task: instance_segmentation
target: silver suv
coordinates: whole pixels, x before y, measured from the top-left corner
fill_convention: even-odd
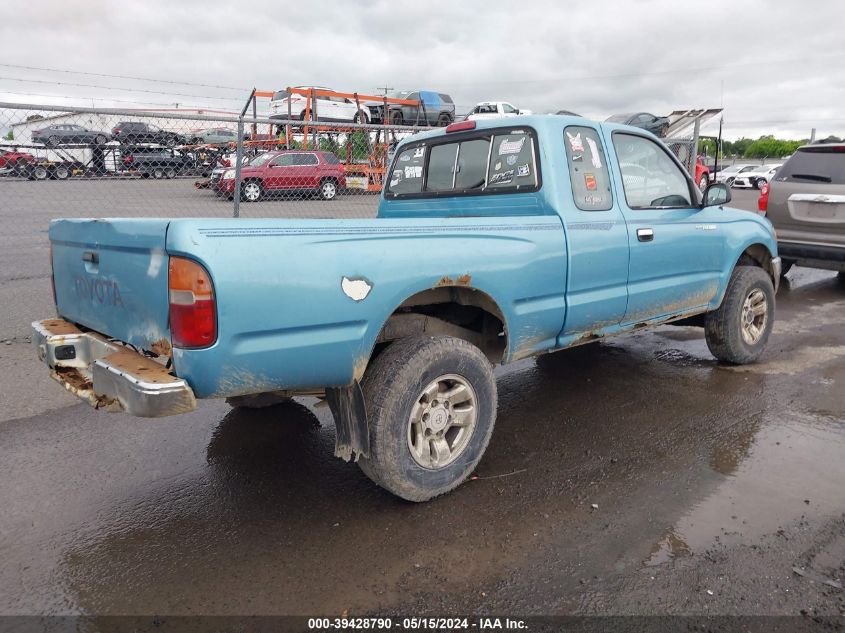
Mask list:
[[[769,185],[766,213],[777,232],[779,253],[782,257],[784,273],[795,263],[805,266],[839,271],[845,275],[845,143],[804,145],[783,165]]]

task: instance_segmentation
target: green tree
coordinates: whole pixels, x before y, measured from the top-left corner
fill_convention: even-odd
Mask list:
[[[3,137],[5,139],[3,140],[7,140],[11,141],[14,140],[14,134],[12,130],[9,130],[7,134]]]

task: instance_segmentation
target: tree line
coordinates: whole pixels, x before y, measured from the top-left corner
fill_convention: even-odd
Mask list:
[[[745,158],[781,158],[791,155],[801,146],[810,143],[809,139],[795,140],[778,139],[771,135],[765,135],[757,139],[741,138],[735,141],[723,140],[719,157],[724,158],[728,157]],[[701,139],[699,152],[711,157],[715,156],[716,141],[712,139]],[[842,142],[841,138],[831,135],[824,139],[814,141],[818,143]]]

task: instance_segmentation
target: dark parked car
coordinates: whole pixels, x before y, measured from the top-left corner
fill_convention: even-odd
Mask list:
[[[156,126],[143,122],[120,122],[112,130],[113,139],[122,143],[154,143],[172,147],[179,144],[183,144],[185,140],[183,136],[175,132],[164,130]]]
[[[400,91],[388,95],[392,98],[415,101],[420,101],[420,106],[412,105],[388,104],[388,123],[395,125],[429,125],[446,126],[453,122],[455,117],[455,106],[452,98],[448,95],[431,91]],[[374,122],[384,120],[384,105],[369,105],[371,114],[370,119]]]
[[[32,132],[31,136],[32,142],[42,143],[46,145],[53,146],[64,144],[89,144],[102,145],[106,143],[111,139],[108,133],[89,130],[83,126],[71,124],[55,124]]]
[[[286,150],[268,152],[258,155],[241,169],[242,184],[240,193],[245,201],[254,202],[266,195],[280,195],[303,192],[315,193],[325,200],[334,200],[339,190],[346,187],[344,167],[333,153],[317,151]],[[229,197],[234,196],[235,182],[235,168],[230,168],[223,172],[220,180],[212,185],[219,194]]]
[[[166,148],[131,148],[123,151],[122,163],[125,169],[135,171],[145,178],[152,177],[157,179],[166,178],[173,178],[196,165],[196,160],[192,155]]]
[[[660,137],[665,137],[669,127],[669,119],[666,117],[661,117],[645,112],[639,112],[614,115],[605,120],[605,121],[629,125],[644,129]]]
[[[845,278],[845,143],[827,143],[801,146],[777,172],[772,180],[761,187],[761,197],[758,208],[765,213],[777,232],[778,251],[782,258],[784,275],[793,264],[838,271]]]

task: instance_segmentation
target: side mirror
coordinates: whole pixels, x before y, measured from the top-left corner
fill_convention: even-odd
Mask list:
[[[731,201],[731,192],[727,185],[722,183],[712,183],[705,190],[703,196],[702,208],[713,206],[718,206],[726,204]]]

